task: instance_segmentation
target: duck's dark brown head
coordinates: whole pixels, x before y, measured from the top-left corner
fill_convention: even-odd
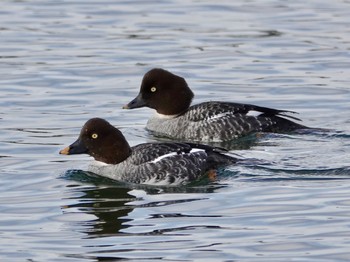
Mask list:
[[[188,86],[184,78],[183,78],[163,69],[155,68],[146,73],[143,78],[138,96],[123,108],[128,109],[143,107],[149,107],[155,109],[159,114],[172,115],[180,114],[188,109],[193,99],[194,95]]]
[[[128,143],[123,135],[120,131],[105,120],[100,118],[92,118],[86,122],[81,131],[78,139],[74,143],[60,151],[60,154],[70,155],[73,154],[88,154],[93,157],[95,160],[103,162],[107,164],[117,164],[125,160],[131,153],[131,149]]]

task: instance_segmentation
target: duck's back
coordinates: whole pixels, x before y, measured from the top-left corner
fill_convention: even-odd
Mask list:
[[[295,112],[278,110],[269,108],[256,106],[248,104],[243,104],[224,102],[206,102],[191,106],[187,111],[180,115],[172,118],[157,115],[151,118],[147,124],[147,129],[157,135],[173,138],[194,141],[211,141],[218,142],[231,140],[255,132],[287,132],[299,129],[308,128],[289,119],[299,120],[286,114]]]
[[[215,148],[203,145],[180,143],[145,143],[132,147],[132,154],[124,161],[116,165],[95,165],[90,167],[90,171],[116,180],[135,183],[158,185],[173,185],[184,184],[196,180],[208,171],[221,165],[226,165],[236,162],[234,158],[224,155]]]

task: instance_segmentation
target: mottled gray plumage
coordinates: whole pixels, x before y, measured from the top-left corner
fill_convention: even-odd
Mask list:
[[[240,137],[256,132],[287,132],[297,129],[308,128],[285,118],[297,119],[285,114],[294,112],[271,109],[247,104],[241,104],[225,102],[206,102],[192,106],[188,110],[181,114],[172,118],[155,115],[148,120],[146,129],[154,133],[155,135],[191,141],[207,141],[218,142],[231,140]],[[257,116],[246,115],[253,110],[261,114]]]
[[[93,172],[116,180],[134,183],[147,184],[155,184],[172,185],[185,184],[199,178],[208,171],[222,165],[234,164],[237,161],[233,158],[222,154],[208,147],[207,150],[203,150],[192,152],[190,151],[194,149],[199,149],[188,144],[156,143],[141,144],[131,148],[132,152],[130,156],[121,163],[114,165],[90,165],[89,170]],[[163,156],[158,162],[156,159]]]
[[[300,120],[289,115],[293,111],[286,111],[252,105],[226,102],[218,102],[212,101],[190,106],[193,97],[193,93],[186,83],[185,79],[163,69],[155,68],[146,73],[142,81],[140,91],[137,97],[124,107],[129,109],[147,106],[156,110],[157,114],[149,119],[146,128],[154,134],[171,138],[192,141],[220,142],[227,141],[256,132],[287,132],[299,129],[306,129],[307,127],[296,123],[291,120]]]
[[[79,138],[70,146],[60,151],[61,154],[77,154],[86,153],[94,157],[96,161],[89,166],[89,171],[113,179],[126,182],[148,184],[155,184],[172,185],[185,184],[195,180],[204,175],[207,171],[235,163],[237,159],[222,153],[227,152],[222,149],[199,144],[183,143],[146,143],[131,147],[129,145],[120,131],[101,118],[93,118],[88,121],[82,129]]]

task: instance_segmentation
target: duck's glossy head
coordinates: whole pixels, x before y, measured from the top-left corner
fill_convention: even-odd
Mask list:
[[[193,99],[194,95],[188,86],[184,78],[183,78],[163,69],[155,68],[147,72],[144,76],[141,84],[140,91],[136,98],[123,107],[125,109],[130,109],[142,107],[149,107],[155,109],[159,114],[168,115],[174,115],[182,113],[188,109]]]
[[[70,155],[73,154],[88,154],[94,158],[95,160],[103,162],[107,164],[116,164],[121,162],[125,160],[131,153],[130,147],[122,133],[108,122],[106,120],[99,118],[93,118],[88,120],[82,128],[80,134],[78,138],[74,143],[60,151],[60,154]]]

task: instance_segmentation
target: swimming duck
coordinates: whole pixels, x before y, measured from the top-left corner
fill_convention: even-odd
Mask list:
[[[226,154],[227,153],[224,149],[198,144],[165,142],[167,143],[145,143],[130,147],[124,136],[120,131],[105,120],[100,118],[92,118],[86,122],[82,128],[78,138],[74,143],[58,152],[65,155],[78,154],[87,154],[93,157],[96,161],[89,166],[89,171],[115,180],[133,183],[161,185],[174,185],[185,184],[198,179],[204,175],[208,175],[212,179],[216,177],[216,168],[222,167],[236,163],[237,158]]]
[[[298,129],[307,129],[308,127],[296,123],[291,120],[301,120],[287,114],[296,112],[264,107],[248,104],[215,101],[205,102],[191,106],[191,104],[194,94],[188,86],[184,78],[160,68],[154,68],[146,73],[143,77],[139,93],[136,98],[123,107],[125,109],[131,109],[143,107],[148,107],[156,110],[156,114],[148,120],[146,129],[157,136],[160,136],[187,141],[214,142],[220,142],[227,141],[258,132],[289,132]]]

